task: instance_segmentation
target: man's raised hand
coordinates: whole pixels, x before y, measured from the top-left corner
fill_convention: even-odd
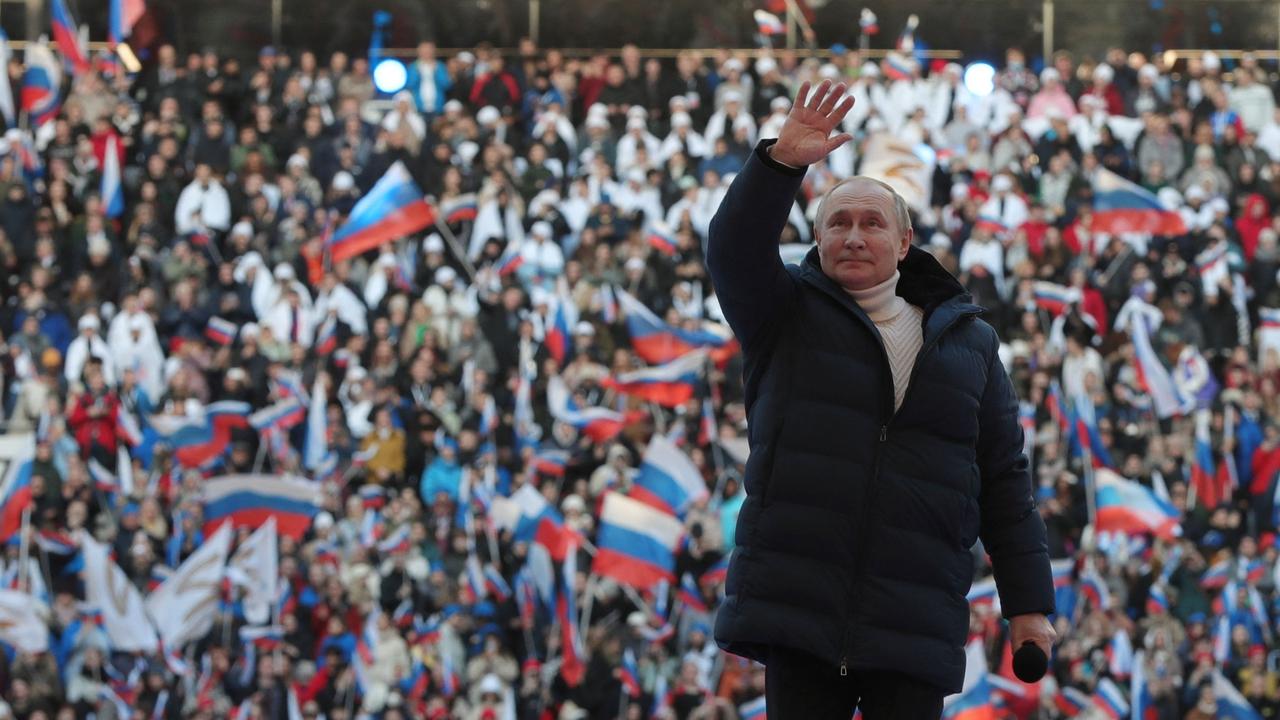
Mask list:
[[[831,138],[831,133],[841,122],[854,103],[853,96],[845,94],[847,86],[842,82],[833,88],[830,80],[824,80],[810,93],[810,82],[803,83],[797,93],[796,99],[780,132],[777,143],[769,149],[771,157],[784,164],[796,167],[806,166],[824,158],[853,137],[844,132]]]

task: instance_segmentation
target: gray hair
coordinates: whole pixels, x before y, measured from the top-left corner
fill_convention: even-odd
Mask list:
[[[845,185],[857,181],[869,182],[885,190],[892,199],[894,207],[894,215],[901,230],[905,233],[912,228],[908,206],[904,198],[890,185],[873,177],[862,175],[858,175],[842,179],[824,193],[820,201],[815,217],[815,228],[821,228],[824,219],[827,200],[836,190]]]

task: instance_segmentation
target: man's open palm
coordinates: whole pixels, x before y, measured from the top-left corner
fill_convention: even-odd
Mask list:
[[[853,137],[845,132],[830,138],[831,131],[837,127],[854,104],[853,97],[845,94],[846,86],[842,83],[832,88],[831,80],[824,80],[810,93],[810,82],[803,83],[797,93],[796,100],[780,132],[778,141],[771,149],[771,157],[785,164],[798,167],[806,166],[824,158]]]

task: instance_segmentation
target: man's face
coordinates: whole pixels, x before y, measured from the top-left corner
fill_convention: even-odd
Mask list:
[[[894,200],[885,189],[871,182],[856,180],[837,187],[826,199],[815,229],[823,272],[847,290],[864,290],[888,280],[894,273],[900,260],[906,256],[913,232],[900,227],[894,208]]]

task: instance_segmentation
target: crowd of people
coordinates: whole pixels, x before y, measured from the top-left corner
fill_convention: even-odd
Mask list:
[[[511,56],[484,46],[445,57],[425,41],[408,62],[408,86],[390,96],[376,91],[367,58],[263,47],[251,64],[212,48],[186,54],[161,44],[138,75],[101,63],[67,77],[58,111],[7,129],[0,147],[0,416],[6,437],[35,437],[27,503],[10,502],[2,581],[44,607],[49,649],[0,653],[0,717],[507,718],[749,718],[762,710],[763,668],[720,651],[709,635],[743,494],[746,412],[741,372],[703,264],[702,243],[725,188],[759,139],[775,136],[802,81],[831,78],[848,84],[858,102],[843,123],[856,140],[809,170],[779,252],[807,245],[817,197],[836,180],[860,170],[866,146],[881,133],[931,150],[930,181],[913,213],[916,240],[964,283],[1002,338],[1001,353],[1020,396],[1039,506],[1062,577],[1056,623],[1060,639],[1047,680],[1031,687],[997,682],[990,701],[1009,718],[1108,717],[1108,702],[1145,703],[1150,718],[1210,718],[1239,696],[1262,718],[1280,715],[1277,472],[1280,468],[1280,317],[1267,312],[1280,304],[1280,122],[1272,69],[1247,54],[1229,62],[1212,53],[1176,60],[1110,49],[1101,60],[1060,51],[1038,73],[1010,49],[988,95],[965,87],[962,66],[898,54],[878,63],[840,45],[819,53],[684,51],[669,62],[632,47],[578,58],[526,42]],[[260,634],[234,577],[222,584],[211,630],[181,648],[125,653],[86,606],[81,537],[107,544],[128,581],[145,595],[204,544],[205,483],[226,475],[299,476],[319,485],[322,499],[304,531],[279,537],[279,599]],[[640,587],[595,564],[605,497],[632,490],[655,435],[678,447],[705,480],[705,492],[674,514],[684,530],[665,582]],[[329,252],[354,208],[398,162],[439,212],[433,226],[339,261]],[[213,457],[188,463],[168,428],[232,402],[256,412],[292,401],[318,403],[325,457],[310,457],[318,438],[312,420],[233,426]],[[713,348],[714,362],[694,364],[693,394],[656,402],[618,378],[658,363],[638,324],[648,325]],[[527,498],[533,488],[568,541],[566,589],[524,594],[543,536],[495,519],[501,498]],[[1178,516],[1177,532],[1107,532],[1096,476],[1107,471],[1137,483]],[[1093,226],[1103,172],[1148,190],[1178,230],[1105,234]],[[1011,678],[998,603],[976,591],[971,612],[976,664]],[[1171,380],[1173,410],[1151,374],[1159,366]],[[22,61],[7,66],[12,87],[23,87]],[[991,573],[977,544],[978,588]],[[236,527],[237,548],[254,528]]]

